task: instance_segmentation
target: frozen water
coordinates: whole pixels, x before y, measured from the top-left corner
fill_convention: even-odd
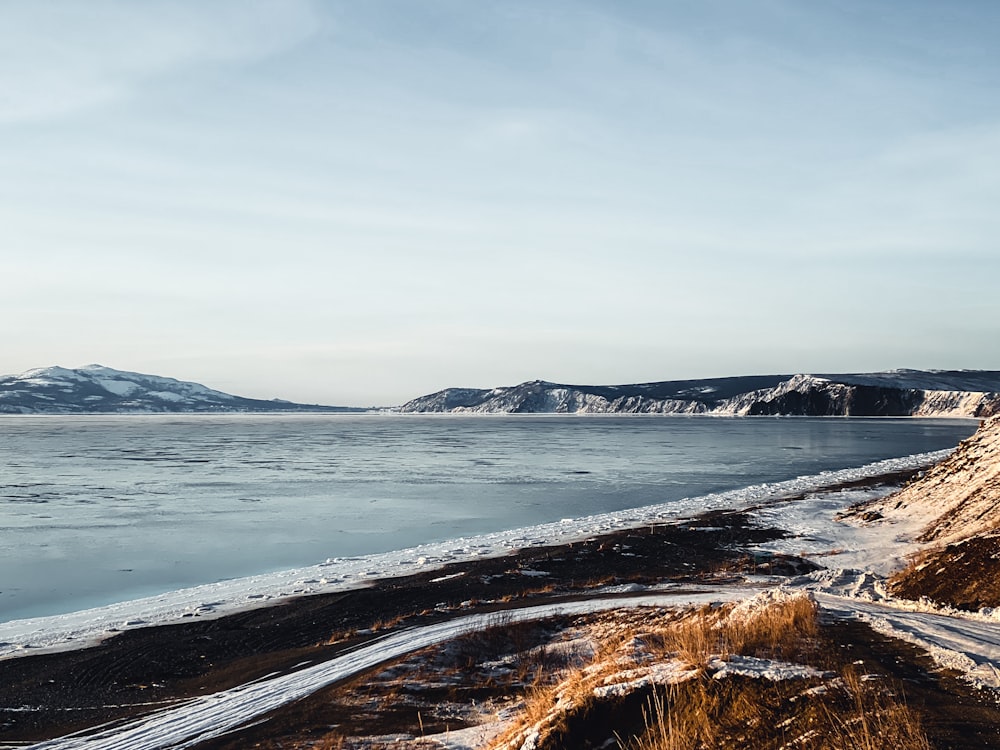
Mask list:
[[[571,519],[618,513],[588,527],[597,532],[629,523],[627,510],[651,505],[684,506],[683,499],[772,483],[898,456],[950,448],[976,428],[972,420],[708,419],[677,417],[469,417],[394,415],[160,415],[147,417],[0,417],[0,621],[68,612],[198,585],[427,545],[439,545],[411,556],[433,565],[461,555],[493,554],[496,544],[467,540],[479,535],[563,521],[560,535],[581,531]],[[330,564],[319,577],[358,579],[373,570],[371,562],[359,561],[356,567]],[[541,543],[534,532],[506,534],[503,547]],[[287,593],[315,588],[312,575],[288,581]]]

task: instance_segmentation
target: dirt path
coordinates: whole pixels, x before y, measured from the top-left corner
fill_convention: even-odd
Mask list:
[[[856,616],[879,632],[912,643],[928,653],[942,668],[958,670],[975,686],[1000,689],[1000,621],[980,619],[973,615],[949,615],[935,612],[913,611],[889,605],[816,592],[815,596],[824,609],[842,616]]]

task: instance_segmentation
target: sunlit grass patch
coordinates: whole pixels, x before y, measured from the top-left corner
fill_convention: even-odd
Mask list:
[[[816,604],[807,595],[772,591],[732,605],[703,607],[683,614],[640,618],[625,616],[601,638],[591,663],[566,670],[547,684],[536,684],[525,697],[520,715],[492,746],[498,750],[539,750],[591,746],[582,742],[611,737],[624,750],[690,750],[719,747],[787,748],[847,750],[892,746],[895,750],[922,750],[929,747],[914,713],[882,682],[868,682],[848,667],[839,674],[803,664],[831,665],[837,655],[823,652]]]

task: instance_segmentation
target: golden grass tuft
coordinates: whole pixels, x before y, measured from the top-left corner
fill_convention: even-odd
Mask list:
[[[891,692],[864,681],[849,667],[842,672],[837,688],[824,693],[801,693],[782,699],[783,686],[762,686],[747,680],[727,680],[723,683],[703,678],[657,692],[649,699],[645,713],[646,730],[632,741],[619,741],[620,750],[697,750],[709,747],[752,747],[758,750],[793,748],[800,750],[885,750],[930,750],[931,746],[921,728],[919,717]]]
[[[650,661],[681,660],[694,668],[691,678],[679,683],[646,690],[649,696],[644,715],[645,728],[628,730],[618,745],[624,750],[694,750],[711,747],[752,747],[764,750],[793,747],[799,750],[872,750],[891,746],[895,750],[928,750],[930,746],[920,728],[919,718],[879,682],[866,682],[850,668],[824,690],[804,690],[802,681],[773,682],[735,677],[713,680],[704,668],[713,656],[741,655],[801,662],[818,656],[818,609],[807,595],[790,595],[777,592],[723,607],[706,606],[681,616],[641,620],[623,614],[616,632],[602,634],[592,663],[563,672],[553,684],[535,686],[526,696],[520,719],[490,746],[498,750],[517,750],[525,746],[542,750],[575,746],[573,733],[588,725],[588,718],[608,713],[604,700],[596,690],[608,677],[629,670],[639,670]]]
[[[833,750],[881,750],[888,747],[898,750],[931,750],[931,745],[922,729],[919,716],[891,691],[879,688],[876,684],[864,681],[853,667],[842,670],[843,691],[847,694],[848,710],[827,704],[822,704],[822,711],[827,720],[828,749]]]
[[[396,628],[400,625],[405,623],[408,617],[404,615],[398,615],[387,618],[382,618],[375,620],[369,628],[359,630],[355,629],[347,629],[334,631],[323,641],[318,645],[325,646],[330,646],[337,645],[356,637],[360,635],[370,635]]]
[[[740,604],[717,608],[705,606],[686,617],[655,633],[661,655],[673,654],[693,665],[701,665],[712,655],[739,654],[767,658],[795,659],[802,656],[818,632],[817,605],[805,594],[774,599],[765,606],[747,607]]]

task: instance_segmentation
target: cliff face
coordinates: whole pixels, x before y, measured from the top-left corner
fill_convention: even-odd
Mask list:
[[[973,371],[926,372],[909,370],[855,375],[794,375],[754,376],[692,381],[679,381],[613,386],[585,386],[557,384],[539,380],[487,390],[449,389],[412,400],[399,408],[404,412],[452,412],[456,413],[709,414],[737,416],[774,415],[829,416],[931,416],[980,417],[1000,413],[1000,372]]]
[[[969,416],[984,418],[1000,414],[1000,394],[993,392],[982,393],[958,391],[924,391],[920,402],[913,411],[913,416],[940,416],[944,415]]]
[[[569,413],[592,414],[615,413],[703,413],[708,409],[705,404],[694,400],[674,399],[659,399],[639,394],[626,395],[615,397],[609,394],[595,393],[580,387],[559,385],[540,381],[534,381],[517,386],[478,391],[467,389],[450,389],[413,400],[399,408],[404,412],[439,412],[493,414],[546,413],[564,414]]]
[[[828,379],[805,375],[798,375],[771,391],[752,394],[733,405],[733,412],[743,415],[882,416],[910,416],[922,392],[908,389],[872,385],[840,383]]]
[[[888,380],[865,382],[864,376],[825,376],[797,375],[773,389],[746,394],[721,405],[720,411],[740,415],[867,416],[987,417],[1000,412],[1000,395],[992,391],[938,390],[907,386],[905,380],[895,386]]]

